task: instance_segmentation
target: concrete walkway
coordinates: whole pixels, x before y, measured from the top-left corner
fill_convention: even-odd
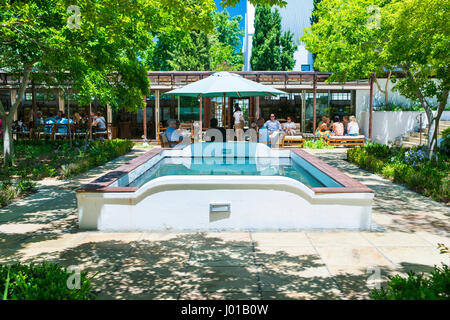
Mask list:
[[[82,232],[77,229],[77,215],[74,189],[148,150],[134,150],[130,153],[69,181],[45,180],[41,182],[37,193],[0,210],[0,263],[23,262],[50,260],[65,266],[76,265],[94,275],[93,282],[100,299],[343,299],[368,299],[369,286],[386,280],[386,276],[411,270],[429,272],[434,264],[450,263],[448,256],[440,255],[436,243],[443,243],[450,247],[450,209],[445,206],[363,170],[347,162],[345,150],[308,150],[333,166],[365,184],[376,191],[373,213],[374,226],[372,232],[233,232],[184,234],[180,233],[120,233]]]

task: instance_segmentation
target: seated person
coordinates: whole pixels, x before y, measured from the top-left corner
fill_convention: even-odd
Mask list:
[[[334,121],[332,125],[332,135],[335,136],[340,136],[344,135],[344,127],[343,123],[340,122],[340,120],[339,116],[335,116],[334,119]]]
[[[296,132],[295,128],[295,124],[292,120],[290,116],[287,117],[287,122],[283,124],[283,128],[287,135],[294,136]]]
[[[265,144],[270,147],[269,131],[263,118],[259,118],[256,123],[256,124],[258,128],[258,142],[261,143]]]
[[[44,123],[44,117],[43,119],[42,113],[41,111],[37,111],[36,116],[36,128],[38,128],[40,126],[44,125],[45,121]]]
[[[211,136],[211,138],[210,142],[222,142],[226,142],[226,132],[225,128],[221,127],[218,127],[218,121],[216,118],[212,118],[210,121],[210,129],[215,129],[219,130],[222,135],[222,139],[218,138],[217,141],[215,136]]]
[[[68,120],[66,115],[65,114],[61,114],[61,119],[57,121],[58,124],[62,124],[66,125],[70,123],[74,123],[73,122],[71,119],[70,121]],[[67,134],[67,128],[66,126],[64,127],[59,127],[58,129],[58,133]]]
[[[92,126],[95,127],[96,132],[105,132],[106,130],[106,121],[104,117],[102,115],[100,111],[98,111],[94,121],[93,120]]]
[[[347,127],[347,136],[358,136],[359,134],[359,128],[358,124],[356,120],[356,117],[352,115],[351,117],[350,115],[350,121]]]
[[[264,125],[267,129],[269,133],[269,135],[272,135],[273,133],[282,131],[282,128],[280,122],[277,120],[276,119],[274,114],[272,113],[270,116],[270,120],[267,121]]]
[[[322,124],[326,124],[327,126],[327,130],[331,129],[330,128],[330,120],[326,115],[322,115],[321,117],[321,121],[319,123],[317,128],[321,128]]]
[[[343,116],[343,120],[342,122],[344,126],[344,135],[346,135],[348,133],[347,130],[348,125],[349,121],[349,120],[348,116]]]
[[[52,132],[53,124],[57,123],[56,122],[54,118],[52,113],[50,113],[48,118],[45,119],[44,124],[45,122],[44,132],[50,133]]]
[[[177,125],[176,120],[170,119],[166,122],[168,126],[166,130],[165,135],[170,143],[170,147],[173,147],[178,144],[182,142],[183,138],[183,137],[177,130]]]
[[[58,111],[57,114],[54,119],[55,119],[56,122],[62,119],[62,115],[63,115],[62,111]]]
[[[332,136],[331,135],[330,131],[327,128],[327,124],[324,122],[323,121],[318,129],[317,128],[316,135],[323,137],[327,136],[328,137]]]

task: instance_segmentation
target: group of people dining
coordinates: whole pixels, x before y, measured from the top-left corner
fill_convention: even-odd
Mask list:
[[[334,136],[359,136],[359,126],[356,120],[356,117],[352,115],[350,117],[346,116],[342,116],[342,122],[340,117],[336,115],[332,121],[325,115],[322,115],[321,120],[318,125],[316,132],[316,135],[321,136],[325,136],[329,137]]]
[[[37,111],[34,123],[35,132],[39,132],[52,133],[55,124],[68,125],[74,125],[77,132],[87,131],[89,128],[89,116],[85,113],[81,113],[75,112],[71,119],[62,111],[58,111],[56,114],[50,113],[46,117],[41,111]],[[90,116],[92,132],[106,132],[106,121],[101,112],[96,112],[98,113],[91,112]],[[14,133],[25,133],[30,131],[26,123],[19,119],[19,120],[14,121],[12,128]],[[67,134],[67,126],[59,126],[56,132],[62,134]],[[33,126],[31,122],[30,126]]]
[[[71,120],[62,111],[58,111],[55,117],[51,112],[48,117],[44,118],[42,112],[38,111],[36,114],[36,128],[43,127],[46,132],[52,132],[52,126],[50,125],[57,124],[65,124],[63,125],[71,124],[75,125],[78,130],[82,130],[89,127],[89,117],[85,113],[81,113],[75,112]],[[100,111],[96,113],[92,112],[90,114],[92,130],[94,132],[102,132],[106,131],[106,121]],[[67,128],[63,127],[58,128],[58,133],[67,133]]]
[[[289,115],[286,122],[280,123],[276,118],[275,114],[271,112],[270,117],[266,122],[263,118],[259,118],[255,123],[250,124],[250,129],[256,130],[259,142],[266,143],[270,146],[271,141],[281,140],[284,135],[288,135],[292,136],[296,134],[296,126]],[[334,116],[332,121],[325,115],[323,115],[317,127],[315,134],[320,137],[329,136],[359,136],[359,127],[355,116],[343,116],[342,119],[338,116]],[[244,126],[245,122],[243,113],[239,106],[235,104],[235,112],[233,113],[234,133],[237,141],[244,141]],[[179,144],[183,139],[177,120],[167,120],[168,127],[165,133],[166,137],[171,145]],[[226,132],[225,128],[218,127],[218,121],[215,117],[210,120],[210,128],[219,130],[222,134],[222,140],[212,136],[210,142],[226,142]]]

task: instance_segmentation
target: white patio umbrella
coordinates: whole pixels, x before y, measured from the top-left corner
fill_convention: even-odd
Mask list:
[[[224,97],[224,102],[226,97],[239,97],[262,96],[272,96],[286,94],[286,93],[277,89],[247,79],[237,74],[226,72],[217,72],[206,78],[173,90],[166,93],[165,94],[177,96],[195,97],[200,98],[200,121],[202,121],[202,97]]]

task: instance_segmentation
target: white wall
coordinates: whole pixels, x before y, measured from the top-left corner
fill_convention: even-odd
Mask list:
[[[377,142],[385,144],[389,142],[394,142],[396,138],[400,138],[404,134],[414,131],[418,131],[419,127],[419,123],[416,118],[418,114],[423,113],[423,128],[428,124],[424,111],[373,111],[372,134],[372,139]],[[356,117],[363,134],[368,138],[369,118],[370,90],[356,90]],[[392,89],[394,85],[391,81],[388,85],[388,101],[400,105],[412,105],[411,101]],[[385,96],[374,83],[374,107],[385,103]],[[450,111],[444,111],[440,120],[450,120]],[[387,79],[378,79],[380,86],[384,90]]]
[[[372,141],[384,144],[390,142],[394,142],[397,138],[401,138],[401,136],[410,132],[417,132],[419,128],[418,114],[423,114],[422,121],[422,127],[424,128],[428,123],[427,118],[424,111],[373,111]],[[369,111],[363,111],[360,115],[359,125],[364,135],[368,136]],[[444,111],[440,120],[450,120],[450,111]]]

